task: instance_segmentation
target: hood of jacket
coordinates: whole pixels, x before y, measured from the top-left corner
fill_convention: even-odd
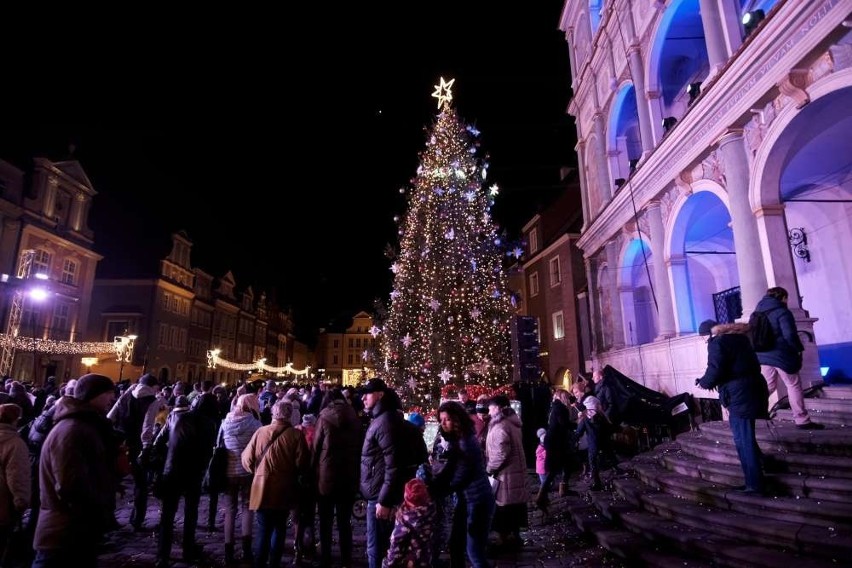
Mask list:
[[[758,311],[766,312],[781,308],[786,308],[786,304],[780,300],[772,296],[767,295],[762,298],[758,303],[755,310]]]
[[[134,398],[139,399],[149,396],[156,396],[157,390],[153,387],[141,384],[137,384],[130,393]]]
[[[730,334],[748,334],[750,328],[747,323],[738,323],[728,323],[718,324],[711,329],[711,332],[714,336]]]
[[[55,424],[67,418],[83,415],[96,415],[100,417],[105,421],[107,420],[105,416],[94,408],[90,403],[68,396],[63,396],[54,404],[55,410],[53,420]]]

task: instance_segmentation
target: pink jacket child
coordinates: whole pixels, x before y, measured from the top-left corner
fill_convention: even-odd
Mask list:
[[[544,446],[544,439],[547,431],[543,428],[537,430],[537,435],[539,439],[539,443],[536,449],[536,472],[538,475],[541,482],[543,483],[547,472],[545,467],[546,455],[546,450]]]

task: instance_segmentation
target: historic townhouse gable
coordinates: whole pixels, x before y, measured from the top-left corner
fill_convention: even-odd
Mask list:
[[[574,95],[567,110],[576,118],[585,225],[578,244],[586,258],[594,365],[610,364],[668,393],[688,391],[706,361],[705,348],[695,332],[704,318],[728,321],[747,318],[769,286],[785,286],[805,346],[804,382],[819,379],[820,367],[847,377],[852,375],[852,332],[846,322],[852,314],[852,266],[835,244],[849,236],[852,139],[846,133],[852,124],[852,69],[850,65],[850,0],[803,2],[767,0],[747,3],[751,24],[741,3],[722,0],[671,0],[667,2],[568,0],[560,20],[570,51]]]
[[[0,161],[0,269],[4,274],[17,275],[25,251],[33,251],[30,272],[31,278],[39,277],[48,294],[43,301],[25,300],[18,328],[20,336],[63,341],[83,341],[88,322],[95,270],[102,257],[93,250],[93,233],[88,226],[88,216],[92,201],[96,194],[92,183],[78,162],[73,160],[55,162],[37,157],[26,172],[6,162]],[[18,350],[14,356],[9,374],[17,379],[41,384],[49,376],[62,377],[75,374],[80,368],[79,357],[69,352],[49,353]],[[9,319],[9,305],[13,290],[9,288],[2,301],[4,333]]]

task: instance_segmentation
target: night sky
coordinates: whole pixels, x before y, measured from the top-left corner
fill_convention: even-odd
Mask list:
[[[455,78],[454,101],[463,119],[480,129],[482,146],[490,155],[489,179],[501,187],[493,216],[512,236],[558,188],[560,167],[575,165],[573,120],[565,112],[571,94],[567,45],[557,27],[562,1],[496,2],[454,0],[394,3],[391,8],[361,3],[340,7],[319,3],[266,14],[209,13],[196,19],[175,18],[138,31],[116,28],[68,31],[64,37],[50,36],[63,63],[45,73],[36,60],[16,59],[8,76],[17,77],[19,87],[4,93],[13,112],[0,113],[0,157],[24,169],[34,155],[66,160],[71,146],[98,193],[89,223],[96,232],[95,249],[105,256],[99,275],[155,271],[157,259],[167,255],[170,232],[184,229],[194,242],[193,264],[218,277],[232,269],[239,287],[251,284],[255,290],[275,290],[282,303],[294,306],[299,338],[312,344],[315,329],[342,313],[371,308],[375,297],[388,298],[392,275],[382,250],[397,238],[393,216],[405,214],[405,203],[398,190],[412,178],[438,101],[430,96],[439,77]]]

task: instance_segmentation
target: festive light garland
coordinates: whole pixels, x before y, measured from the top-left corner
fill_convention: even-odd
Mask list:
[[[227,360],[219,356],[219,349],[207,351],[208,367],[214,369],[218,366],[234,370],[243,371],[248,371],[257,370],[260,372],[267,372],[279,375],[284,374],[289,374],[301,376],[310,374],[310,365],[301,370],[297,370],[293,368],[292,363],[288,363],[282,367],[275,367],[266,365],[265,358],[260,359],[252,363],[238,363]]]
[[[11,347],[17,351],[67,355],[115,353],[114,342],[72,342],[17,336],[10,336],[6,334],[0,334],[0,345],[7,345],[11,343]]]

